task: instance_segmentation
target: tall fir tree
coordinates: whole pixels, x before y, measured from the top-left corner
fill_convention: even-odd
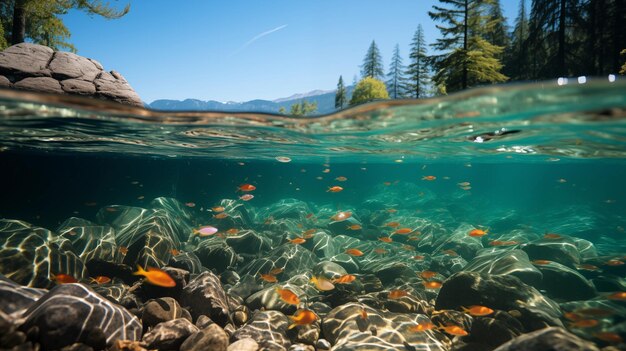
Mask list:
[[[335,109],[343,109],[347,102],[346,91],[343,80],[341,75],[340,75],[337,87],[335,98]]]
[[[363,78],[367,77],[371,77],[377,79],[382,80],[384,76],[382,57],[378,48],[374,40],[373,40],[365,56],[363,63],[361,67],[361,74]]]
[[[490,0],[493,2],[486,2],[485,4],[487,13],[485,27],[485,33],[484,38],[492,44],[505,48],[509,46],[510,42],[510,38],[508,34],[509,30],[507,24],[506,19],[503,15],[500,3],[500,0]],[[498,57],[502,61],[503,54]]]
[[[396,44],[392,58],[388,74],[387,75],[388,79],[386,83],[388,93],[391,99],[396,99],[405,97],[406,91],[406,85],[405,70],[400,53],[399,45]]]
[[[512,80],[528,80],[532,78],[530,70],[530,62],[529,51],[527,46],[527,42],[529,34],[529,28],[528,17],[526,7],[526,0],[520,0],[518,14],[515,23],[509,47],[505,56],[505,62],[504,73],[511,77]]]
[[[587,55],[586,71],[595,75],[601,75],[617,72],[620,68],[620,51],[626,47],[626,0],[588,0],[583,4],[586,15],[584,26],[587,37],[584,51]]]
[[[414,98],[421,98],[425,96],[430,82],[429,69],[429,60],[427,54],[427,49],[422,26],[420,23],[413,37],[410,54],[409,56],[410,60],[407,71],[408,80],[407,89],[408,96]]]
[[[485,25],[487,17],[484,13],[484,4],[491,4],[492,0],[438,0],[444,4],[448,4],[450,8],[438,6],[433,6],[434,11],[430,11],[429,15],[433,20],[443,22],[449,26],[437,25],[443,36],[437,40],[433,47],[444,53],[434,57],[434,63],[437,71],[433,79],[439,88],[449,92],[456,91],[480,84],[502,82],[506,81],[507,77],[500,72],[502,65],[498,57],[502,52],[503,47],[495,45],[485,39],[486,34]]]

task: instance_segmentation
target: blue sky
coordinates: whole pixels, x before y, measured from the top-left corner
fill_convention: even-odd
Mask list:
[[[107,20],[73,10],[63,18],[72,34],[71,41],[78,49],[78,54],[99,60],[107,70],[113,69],[121,72],[144,100],[197,98],[203,100],[232,101],[245,101],[253,99],[274,99],[317,89],[331,90],[335,88],[340,74],[349,85],[358,71],[370,42],[375,39],[382,54],[386,71],[395,45],[399,44],[404,63],[408,62],[409,44],[418,24],[423,24],[427,43],[432,43],[440,34],[427,14],[437,0],[394,0],[385,2],[366,0],[283,0],[277,1],[239,0],[217,1],[195,0],[175,1],[167,0],[128,0],[131,4],[131,12],[121,19]],[[511,24],[517,14],[518,0],[500,0],[505,14]],[[123,0],[111,2],[121,8],[127,3]]]

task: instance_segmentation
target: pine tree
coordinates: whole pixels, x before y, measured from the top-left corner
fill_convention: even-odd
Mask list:
[[[587,57],[586,71],[590,74],[601,75],[617,72],[620,68],[620,52],[626,44],[626,0],[587,0],[584,4],[584,11],[587,15],[586,16],[584,25],[586,34],[586,48],[583,50]]]
[[[335,98],[335,109],[343,109],[346,103],[346,90],[343,81],[341,74],[338,83]]]
[[[396,44],[393,55],[389,71],[388,75],[387,73],[388,80],[386,84],[389,95],[393,99],[403,98],[405,96],[406,88],[405,68],[403,65],[399,50],[399,46],[400,45]]]
[[[529,51],[527,46],[527,42],[529,34],[529,26],[527,13],[525,4],[526,0],[520,0],[518,15],[516,19],[511,41],[505,57],[505,64],[504,73],[511,77],[514,80],[527,80],[531,78],[530,69],[530,64]]]
[[[486,17],[483,13],[483,5],[492,3],[492,0],[438,0],[443,3],[451,6],[451,9],[433,5],[434,11],[430,11],[429,15],[433,20],[448,23],[448,27],[437,25],[443,36],[432,46],[445,53],[434,57],[434,62],[437,69],[434,80],[441,90],[443,85],[448,93],[480,84],[506,81],[507,77],[500,72],[502,65],[498,57],[502,52],[503,48],[488,42],[485,38],[485,29]]]
[[[407,92],[410,97],[417,98],[424,97],[430,80],[429,73],[429,64],[428,57],[426,53],[426,43],[424,37],[423,29],[420,23],[414,35],[409,56],[410,60],[410,63],[407,70],[408,79]]]
[[[485,34],[484,38],[491,44],[505,48],[509,47],[510,41],[508,34],[508,27],[506,23],[506,19],[503,15],[500,3],[500,0],[492,0],[491,4],[488,1],[485,5],[488,7],[487,14],[488,12],[485,25]],[[502,60],[503,55],[499,55],[498,59]]]
[[[382,57],[378,48],[375,42],[376,41],[372,41],[364,59],[363,64],[361,67],[361,74],[363,78],[367,77],[371,77],[377,79],[383,79],[384,74],[383,69]]]

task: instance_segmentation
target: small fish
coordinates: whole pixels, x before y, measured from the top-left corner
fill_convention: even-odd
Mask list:
[[[310,213],[306,215],[305,218],[308,219],[314,216],[314,214],[312,213]]]
[[[71,275],[60,273],[55,275],[54,274],[51,276],[52,280],[53,280],[58,284],[78,283],[78,280]]]
[[[389,186],[393,183],[387,181],[383,183],[385,186]]]
[[[573,328],[589,328],[597,326],[599,323],[597,320],[593,319],[583,319],[570,323],[569,327]]]
[[[104,276],[97,276],[91,278],[91,281],[97,284],[105,284],[111,282],[111,278]]]
[[[279,294],[281,300],[286,303],[289,304],[293,305],[297,305],[301,302],[297,295],[290,290],[288,289],[282,289],[277,287],[275,290],[277,294]]]
[[[606,261],[604,264],[608,266],[619,266],[624,265],[624,262],[620,260],[614,259],[613,259]]]
[[[584,308],[575,310],[574,313],[581,315],[587,316],[602,317],[607,317],[615,314],[617,312],[604,308],[593,308],[589,307],[591,308]]]
[[[338,284],[349,284],[356,280],[356,276],[355,276],[351,274],[346,274],[332,281],[335,283]]]
[[[469,182],[461,182],[456,184],[459,185],[461,187],[467,187],[471,185],[471,183]]]
[[[305,243],[306,241],[305,239],[300,237],[297,237],[293,239],[288,239],[288,241],[292,243],[297,245]]]
[[[599,332],[592,335],[594,336],[594,337],[605,342],[618,344],[623,342],[623,339],[619,334],[611,332]]]
[[[206,237],[214,234],[218,232],[218,229],[214,227],[210,226],[203,226],[205,227],[201,227],[198,229],[193,229],[192,231],[193,235],[197,235],[201,237]]]
[[[118,250],[122,255],[126,255],[128,252],[128,248],[125,246],[120,246],[118,249]]]
[[[593,271],[600,271],[599,267],[589,264],[581,264],[576,266],[576,268],[580,270]]]
[[[230,216],[225,212],[223,212],[213,215],[214,218],[219,219],[224,219]]]
[[[263,281],[271,283],[275,283],[279,281],[278,280],[274,275],[269,274],[265,274],[259,273],[260,277]]]
[[[173,256],[178,256],[180,253],[180,251],[176,249],[171,249],[170,252]]]
[[[272,268],[274,269],[270,270],[269,274],[272,275],[277,275],[283,272],[284,270],[284,268],[280,267],[276,267],[278,268]]]
[[[506,241],[498,240],[494,240],[488,243],[491,246],[508,246],[517,245],[520,243],[517,241]]]
[[[329,173],[331,170],[327,168],[322,171],[324,173]]]
[[[334,289],[335,287],[333,283],[329,280],[323,277],[317,277],[313,276],[310,280],[310,282],[314,284],[317,289],[321,291],[329,291]]]
[[[389,213],[393,213],[392,214],[397,212],[397,210],[393,208],[392,208],[385,210]]]
[[[366,320],[368,319],[368,315],[366,310],[364,309],[366,308],[362,308],[360,312],[360,317],[362,320]]]
[[[403,245],[402,244],[401,248],[407,251],[414,251],[415,249],[415,247],[410,245],[405,245],[407,244]]]
[[[487,234],[488,232],[488,230],[476,229],[474,229],[470,231],[469,230],[468,235],[471,237],[481,237]]]
[[[412,332],[423,332],[434,329],[435,327],[436,326],[432,323],[426,322],[428,323],[419,323],[410,327],[409,328],[408,330]]]
[[[245,194],[239,197],[242,201],[249,201],[253,199],[254,197],[254,195],[250,194]]]
[[[303,237],[305,236],[314,235],[312,234],[316,233],[317,229],[314,228],[312,229],[307,230],[302,233]]]
[[[401,228],[394,231],[394,234],[397,234],[404,235],[412,233],[414,230],[410,228]]]
[[[240,231],[236,228],[231,228],[226,231],[227,236],[228,235],[235,235]]]
[[[347,219],[351,217],[352,215],[353,214],[349,211],[341,211],[331,217],[331,220],[336,221],[342,221]]]
[[[355,248],[351,248],[349,249],[348,249],[344,252],[346,253],[353,256],[362,256],[365,254],[360,250]]]
[[[405,290],[391,290],[388,294],[388,298],[393,299],[398,299],[400,298],[408,295],[408,292]]]
[[[442,287],[442,282],[436,281],[423,281],[422,283],[426,289],[438,289]]]
[[[537,260],[530,261],[534,264],[541,265],[546,265],[552,263],[552,261],[539,259]]]
[[[420,277],[424,279],[430,279],[436,276],[439,273],[432,271],[423,271],[420,273]]]
[[[377,239],[383,242],[388,243],[394,242],[392,241],[394,240],[390,237],[380,237]]]
[[[425,258],[425,256],[423,255],[416,255],[412,257],[416,260],[424,260]]]
[[[238,187],[238,190],[244,192],[248,192],[256,190],[256,186],[255,186],[251,184],[243,184]]]
[[[455,251],[451,249],[447,249],[449,250],[443,250],[442,253],[447,255],[455,257],[458,256],[458,253]]]
[[[284,163],[286,163],[291,162],[291,158],[284,156],[278,156],[274,158],[279,162]]]
[[[338,186],[333,186],[328,188],[327,192],[331,192],[336,193],[341,191],[344,190],[342,187]]]
[[[567,181],[566,179],[562,178],[561,178],[556,181],[559,183],[566,183]]]
[[[438,329],[442,330],[448,334],[458,336],[465,336],[469,333],[459,326],[453,325],[449,325],[445,326],[438,327],[440,328]]]
[[[436,180],[436,176],[430,175],[422,177],[422,180],[432,181]]]
[[[572,312],[567,312],[562,315],[567,319],[571,321],[577,321],[582,319],[583,317],[576,313]]]
[[[389,222],[384,225],[384,226],[394,228],[398,227],[401,224],[398,222]]]
[[[132,274],[135,275],[141,275],[145,277],[148,282],[153,285],[164,287],[175,287],[176,283],[169,274],[162,270],[154,267],[147,267],[147,270],[145,270],[139,265],[137,265],[138,270]]]
[[[347,229],[352,230],[360,230],[362,229],[361,225],[357,224],[353,224],[355,225],[351,225],[347,226]]]
[[[291,329],[299,325],[307,325],[311,324],[317,320],[317,316],[316,315],[313,311],[305,309],[302,309],[297,311],[294,315],[289,317],[292,321],[293,323],[287,329]]]
[[[186,205],[185,206],[192,208],[193,208],[197,205],[193,202],[188,202],[184,204]]]
[[[211,210],[212,211],[216,213],[219,213],[225,211],[225,207],[221,206],[214,206],[216,207],[212,207]]]
[[[118,211],[118,209],[114,207],[107,207],[104,209],[108,212],[109,212],[113,213]]]
[[[462,307],[462,309],[464,312],[469,314],[473,316],[486,316],[491,314],[494,313],[494,310],[484,306],[477,305],[473,305],[468,308]]]
[[[340,177],[335,178],[335,180],[342,182],[347,181],[347,178],[343,176],[338,176]]]
[[[562,236],[558,234],[552,233],[547,233],[542,237],[545,239],[551,240],[558,239],[562,238]]]
[[[616,292],[611,294],[607,296],[608,299],[613,300],[622,300],[620,301],[626,300],[626,291],[622,291],[620,292]]]
[[[137,198],[138,200],[142,200],[146,197],[142,195],[140,196],[138,196]]]
[[[385,254],[389,253],[387,252],[389,251],[383,248],[376,248],[372,251],[375,253],[380,255]]]

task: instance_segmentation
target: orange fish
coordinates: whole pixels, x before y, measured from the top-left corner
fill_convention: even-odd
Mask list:
[[[417,241],[421,239],[418,236],[412,235],[408,237],[407,240],[408,241]]]
[[[79,283],[77,282],[79,281],[72,276],[67,274],[60,273],[55,275],[54,274],[51,276],[52,280],[56,281],[57,285],[58,284]]]
[[[284,270],[284,268],[280,267],[276,267],[278,268],[272,268],[274,269],[270,270],[269,274],[272,275],[277,275],[283,272]]]
[[[441,288],[442,284],[441,282],[437,281],[423,281],[422,283],[426,289],[437,289]]]
[[[377,239],[383,242],[388,243],[394,242],[393,241],[391,237],[380,237]]]
[[[314,284],[318,290],[323,291],[329,291],[334,289],[335,287],[332,282],[324,277],[320,276],[320,277],[313,276],[310,280],[310,282]]]
[[[614,259],[612,259],[605,262],[605,265],[610,266],[619,266],[624,265],[624,262],[620,260]]]
[[[383,248],[375,248],[373,251],[374,253],[382,255],[383,254],[389,253],[387,252],[389,251]]]
[[[346,253],[353,256],[363,256],[364,254],[361,250],[354,248],[350,248],[352,249],[348,249],[344,252]]]
[[[238,233],[239,231],[239,230],[235,228],[231,228],[226,231],[226,234],[230,235],[234,235]]]
[[[404,235],[412,233],[414,230],[410,228],[400,228],[395,231],[394,234],[397,234]]]
[[[225,211],[225,208],[222,206],[216,206],[211,208],[212,211],[218,213]]]
[[[341,191],[344,190],[342,187],[338,186],[333,186],[328,188],[327,192],[331,192],[336,193]]]
[[[321,172],[325,173],[329,173],[331,170],[328,168],[325,169]]]
[[[305,218],[309,219],[309,218],[313,217],[314,214],[312,213],[310,213],[306,215]]]
[[[360,230],[362,229],[361,225],[357,224],[353,224],[355,225],[351,225],[347,226],[347,229],[354,230]]]
[[[598,271],[601,270],[597,266],[589,264],[581,264],[576,266],[576,268],[580,270],[594,271]]]
[[[420,277],[422,277],[424,279],[429,279],[434,277],[439,273],[432,271],[424,271],[420,273]]]
[[[178,256],[180,253],[180,251],[176,249],[171,249],[170,252],[173,256]]]
[[[416,255],[412,257],[416,260],[424,260],[425,258],[425,256],[423,255]]]
[[[573,312],[567,312],[562,315],[567,319],[571,321],[577,321],[582,319],[582,316]]]
[[[508,246],[517,245],[520,243],[517,241],[506,241],[498,240],[494,240],[488,243],[491,246]]]
[[[126,255],[128,252],[128,248],[124,246],[120,246],[118,249],[118,250],[121,254]]]
[[[607,296],[608,299],[613,300],[626,300],[626,292],[624,291],[620,291],[622,292],[616,292],[611,294]]]
[[[392,208],[385,210],[389,213],[396,213],[397,211],[396,209]]]
[[[256,186],[249,184],[243,184],[238,187],[238,189],[239,191],[246,192],[254,191],[256,188]]]
[[[290,290],[288,289],[282,289],[277,287],[275,290],[279,295],[281,300],[286,303],[289,304],[293,305],[297,305],[301,302],[297,295]]]
[[[402,245],[402,249],[406,250],[407,251],[414,251],[415,249],[415,247],[410,245]]]
[[[539,265],[546,265],[552,263],[552,261],[539,259],[540,260],[533,260],[532,263]]]
[[[338,176],[340,177],[335,178],[335,180],[340,181],[342,182],[347,180],[347,178],[343,176]]]
[[[140,265],[137,265],[138,269],[133,275],[141,275],[145,277],[149,283],[155,285],[163,287],[175,287],[176,285],[175,281],[171,277],[169,274],[162,270],[154,267],[147,267],[147,271],[143,269]]]
[[[345,274],[338,278],[333,280],[334,283],[341,284],[348,284],[356,280],[356,276],[355,276],[351,274]]]
[[[436,180],[436,176],[430,175],[428,176],[426,176],[422,177],[422,181],[423,180],[431,181]]]
[[[192,208],[196,206],[197,205],[193,202],[188,202],[184,204],[186,205],[185,206]]]
[[[393,183],[387,181],[383,183],[385,186],[389,186]]]
[[[473,305],[475,306],[470,306],[469,308],[461,307],[464,312],[469,314],[473,316],[486,316],[491,314],[494,313],[494,310],[487,307],[478,305]]]
[[[93,277],[92,276],[91,281],[97,284],[105,284],[111,282],[111,278],[104,276],[96,276],[95,278]]]
[[[442,326],[438,328],[442,330],[448,334],[458,336],[465,336],[469,333],[459,326],[453,325],[449,325],[447,326]]]
[[[434,329],[435,327],[436,326],[432,323],[427,323],[419,323],[413,326],[409,327],[409,331],[414,332],[423,332]]]
[[[398,299],[400,298],[408,295],[408,292],[405,290],[391,290],[388,295],[388,298],[393,299]]]
[[[298,325],[307,325],[311,324],[317,320],[317,316],[316,315],[313,311],[305,309],[302,309],[297,311],[295,315],[289,317],[292,321],[293,322],[288,328],[288,329],[292,329]]]
[[[366,312],[365,308],[362,308],[360,312],[360,315],[361,319],[366,320],[367,320],[368,316],[367,311]]]
[[[601,332],[593,334],[594,337],[605,342],[618,344],[623,342],[623,339],[619,334],[611,332]]]
[[[470,231],[469,230],[468,235],[471,237],[481,237],[487,234],[488,232],[488,230],[476,229],[474,229]]]
[[[605,317],[607,317],[615,314],[617,312],[604,308],[581,308],[583,309],[578,309],[574,311],[576,314],[588,316]]]
[[[297,237],[293,239],[288,239],[288,241],[292,243],[297,245],[305,243],[306,241],[305,239],[300,237]]]
[[[260,277],[263,281],[271,283],[275,283],[279,281],[278,280],[274,275],[269,274],[265,274],[259,273]]]
[[[108,212],[117,212],[118,210],[117,208],[113,207],[107,207],[104,209]]]
[[[593,319],[583,319],[570,323],[569,327],[573,328],[589,328],[597,326],[599,323],[597,320]]]
[[[351,217],[352,215],[353,214],[349,211],[341,211],[331,217],[331,220],[336,221],[342,221],[347,219]]]
[[[312,235],[318,230],[314,228],[315,229],[310,229],[303,232],[302,235],[305,236]]]
[[[394,228],[398,227],[401,224],[398,222],[389,222],[384,225],[384,226]]]
[[[562,236],[558,234],[550,233],[548,233],[543,236],[544,239],[555,240],[553,239],[558,239],[562,238]]]
[[[226,213],[224,212],[220,212],[222,213],[219,213],[215,215],[213,215],[214,218],[219,219],[223,219],[228,217],[230,216]]]

